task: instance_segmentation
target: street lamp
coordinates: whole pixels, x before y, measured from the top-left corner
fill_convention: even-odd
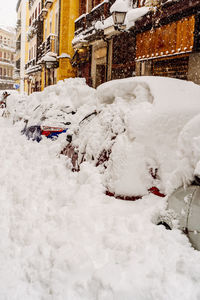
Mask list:
[[[118,10],[112,12],[112,16],[114,24],[114,26],[119,27],[121,27],[124,23],[127,11],[116,11]]]
[[[114,26],[117,30],[121,30],[120,29],[124,23],[125,22],[125,18],[128,10],[129,10],[129,6],[128,6],[126,1],[122,0],[118,0],[111,6],[110,11],[112,15]]]

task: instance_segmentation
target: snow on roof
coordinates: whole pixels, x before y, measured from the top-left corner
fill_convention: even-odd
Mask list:
[[[121,12],[125,12],[128,11],[129,7],[130,9],[129,1],[127,0],[116,0],[114,4],[111,6],[110,11],[111,13],[115,11]]]
[[[69,58],[70,60],[71,56],[70,55],[66,53],[62,53],[59,57],[58,55],[58,58]]]
[[[41,60],[41,61],[54,62],[57,60],[57,55],[56,54],[52,52],[49,52],[43,56]]]
[[[128,10],[125,21],[126,26],[127,24],[127,29],[135,25],[135,22],[140,18],[147,14],[150,10],[150,8],[148,7],[139,7],[141,8],[136,8]]]
[[[6,32],[7,33],[15,35],[16,33],[15,28],[14,28],[10,26],[0,25],[0,30],[2,30]]]

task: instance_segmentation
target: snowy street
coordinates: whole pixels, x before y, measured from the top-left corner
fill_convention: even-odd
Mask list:
[[[65,166],[65,158],[58,156],[60,144],[44,139],[40,144],[28,140],[20,134],[21,124],[12,125],[9,120],[0,118],[0,164],[1,168],[0,177],[0,239],[0,300],[8,300],[24,299],[29,300],[49,299],[60,300],[134,300],[167,300],[174,299],[179,300],[200,299],[200,253],[191,247],[186,237],[177,230],[168,231],[161,227],[154,225],[152,221],[155,216],[165,205],[165,199],[151,195],[134,202],[121,201],[104,195],[104,190],[98,170],[87,163],[83,164],[79,173],[71,173]]]

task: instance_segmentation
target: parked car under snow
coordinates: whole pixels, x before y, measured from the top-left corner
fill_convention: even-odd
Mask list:
[[[167,229],[174,229],[174,228],[182,230],[188,237],[191,243],[196,249],[200,250],[200,217],[199,219],[200,213],[200,186],[195,183],[185,188],[183,187],[178,188],[175,192],[170,195],[168,199],[167,210],[161,214],[156,221],[157,225],[163,225]]]
[[[35,141],[40,142],[43,136],[44,136],[53,140],[57,139],[59,135],[66,132],[71,123],[71,118],[75,113],[70,107],[66,106],[56,106],[53,104],[47,105],[43,105],[39,104],[34,110],[29,120],[26,120],[24,130],[23,128],[22,133],[26,135],[28,139]]]
[[[96,114],[93,114],[87,121],[87,114],[77,128],[71,135],[68,143],[61,153],[69,157],[72,163],[72,170],[79,171],[81,163],[87,161],[98,167],[103,176],[103,181],[106,189],[106,193],[121,199],[134,200],[140,198],[151,191],[163,197],[165,193],[165,184],[167,179],[171,173],[176,167],[177,160],[176,155],[176,144],[178,135],[185,123],[200,111],[200,87],[190,82],[174,79],[155,77],[137,77],[132,78],[110,81],[98,87],[97,92],[99,100],[99,104],[96,108]]]
[[[200,174],[200,115],[198,115],[193,118],[184,126],[179,135],[177,148],[178,152],[178,163],[176,168],[169,179],[168,187],[170,194],[167,200],[167,207],[165,211],[161,212],[156,221],[156,225],[164,225],[166,229],[172,229],[177,228],[187,235],[191,243],[196,249],[200,250]]]

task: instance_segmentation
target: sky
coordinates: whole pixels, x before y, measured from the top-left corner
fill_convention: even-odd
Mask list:
[[[17,0],[8,0],[4,1],[2,0],[0,2],[0,25],[13,26],[15,27],[16,21],[16,10]]]

